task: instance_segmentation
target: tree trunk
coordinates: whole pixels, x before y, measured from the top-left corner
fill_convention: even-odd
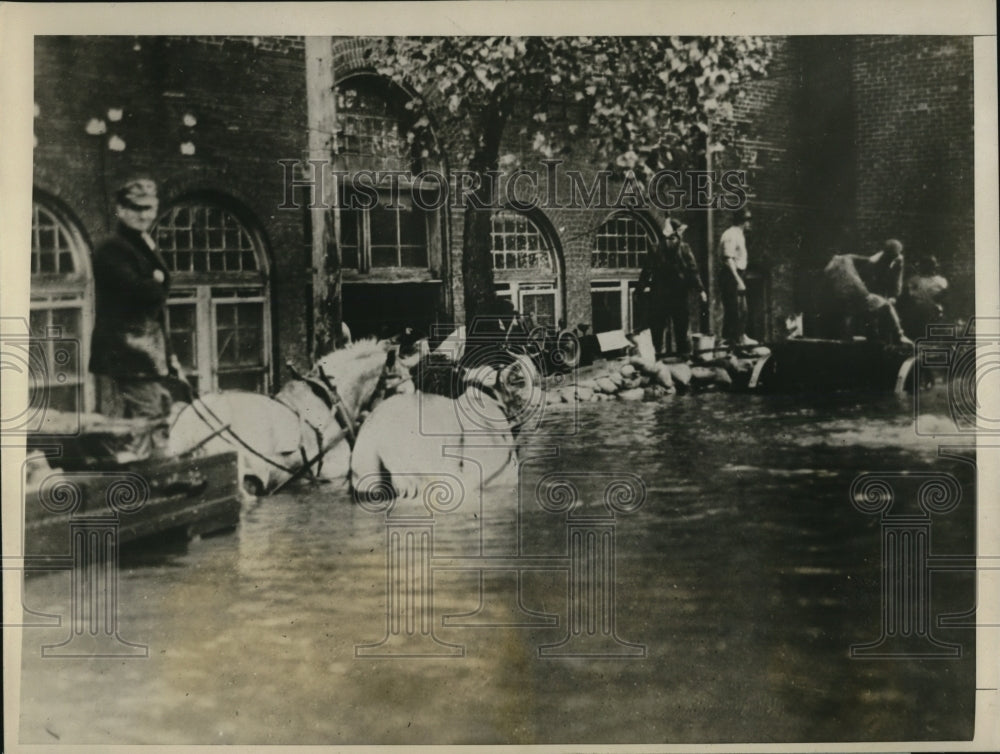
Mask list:
[[[469,164],[469,169],[479,176],[479,186],[466,201],[464,213],[462,268],[465,309],[465,323],[470,329],[476,316],[495,312],[496,308],[491,247],[492,215],[495,208],[495,187],[488,174],[497,169],[501,139],[507,116],[501,104],[497,103],[487,108],[482,126],[483,140]]]

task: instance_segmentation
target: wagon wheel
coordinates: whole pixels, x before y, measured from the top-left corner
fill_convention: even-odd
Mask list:
[[[525,354],[537,362],[542,358],[546,350],[546,345],[548,338],[548,331],[545,326],[539,325],[530,329],[527,335],[525,346]]]
[[[529,330],[521,316],[517,316],[511,323],[504,336],[504,350],[513,353],[519,353],[524,352],[528,336]]]
[[[539,410],[544,401],[544,382],[535,361],[526,355],[513,355],[510,363],[499,371],[498,380],[501,394],[505,404],[505,411],[513,426],[520,426]]]
[[[573,331],[564,329],[558,333],[555,339],[555,348],[551,356],[553,364],[558,368],[572,369],[576,368],[579,364],[581,356],[581,351],[578,337]]]

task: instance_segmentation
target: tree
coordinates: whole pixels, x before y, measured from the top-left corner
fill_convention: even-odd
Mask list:
[[[376,70],[415,94],[406,107],[421,115],[414,123],[413,138],[420,149],[431,149],[426,133],[433,119],[438,139],[451,157],[479,178],[479,186],[470,192],[464,218],[462,266],[467,323],[478,313],[490,311],[495,300],[490,249],[491,207],[495,207],[494,183],[485,176],[498,168],[505,129],[514,121],[531,123],[534,149],[549,158],[582,146],[619,176],[647,177],[659,169],[690,165],[707,150],[717,149],[732,135],[732,101],[747,81],[764,74],[771,55],[770,43],[762,37],[674,37],[399,37],[377,39],[367,53]],[[553,102],[573,103],[584,115],[580,123],[552,123],[547,115]],[[713,143],[708,144],[709,122],[721,124],[711,129]]]

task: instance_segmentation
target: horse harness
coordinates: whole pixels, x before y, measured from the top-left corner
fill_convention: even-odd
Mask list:
[[[273,490],[271,494],[278,491],[290,482],[305,474],[309,474],[312,479],[317,479],[311,467],[319,461],[318,469],[322,469],[322,459],[329,449],[323,447],[324,438],[321,429],[304,417],[297,407],[274,395],[273,399],[291,411],[299,421],[300,426],[308,427],[316,436],[318,452],[313,458],[309,458],[303,444],[299,443],[299,451],[304,465],[298,469],[289,468],[258,451],[239,435],[200,399],[192,400],[189,404],[201,421],[214,431],[195,447],[199,447],[214,436],[226,434],[246,451],[268,464],[291,476]],[[347,435],[349,446],[353,449],[357,431],[357,422],[344,402],[331,379],[320,367],[318,378],[301,374],[291,362],[286,363],[295,379],[305,383],[334,415]],[[395,364],[395,352],[390,350],[371,398],[360,409],[369,409],[387,385],[389,372]],[[198,403],[209,418],[199,408]]]
[[[318,377],[301,374],[291,362],[285,362],[295,379],[305,384],[333,415],[345,433],[349,447],[353,449],[356,440],[359,421],[353,415],[341,396],[334,382],[321,366],[317,367]],[[324,447],[325,440],[322,428],[317,426],[293,404],[275,396],[276,400],[295,414],[301,426],[306,427],[315,434],[317,445],[317,454],[309,459],[304,445],[300,443],[299,449],[304,466],[292,474],[292,478],[281,484],[275,491],[282,488],[289,482],[305,474],[314,480],[322,467],[323,458],[329,449]],[[368,410],[386,388],[389,372],[395,364],[395,351],[390,351],[386,359],[371,397],[359,408],[359,412]],[[316,463],[316,473],[311,469]]]

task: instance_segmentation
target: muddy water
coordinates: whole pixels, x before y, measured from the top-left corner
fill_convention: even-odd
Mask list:
[[[788,399],[702,394],[653,403],[591,405],[551,412],[542,419],[545,433],[521,437],[524,459],[558,446],[557,456],[524,461],[521,496],[499,495],[478,505],[435,514],[431,586],[420,598],[432,611],[433,636],[417,648],[452,657],[358,658],[357,645],[378,644],[387,634],[387,519],[351,503],[343,493],[311,486],[246,505],[237,532],[180,546],[134,549],[121,562],[118,627],[121,639],[148,645],[148,659],[42,659],[39,647],[66,639],[66,626],[24,631],[20,740],[31,743],[347,744],[740,742],[962,739],[973,732],[975,673],[973,628],[933,627],[936,640],[962,646],[956,659],[851,659],[850,647],[880,638],[881,534],[879,518],[856,510],[847,491],[859,471],[945,472],[956,476],[965,495],[959,508],[933,518],[932,553],[969,554],[974,546],[974,475],[970,463],[940,456],[936,440],[915,435],[909,407],[894,400]],[[615,593],[589,614],[568,591],[567,527],[588,525],[587,515],[613,534],[614,554],[602,562]],[[571,629],[571,611],[592,616],[608,657],[578,656],[539,658],[539,647],[561,645]],[[933,577],[929,610],[935,616],[973,608],[975,580],[969,573],[949,572]],[[70,574],[56,572],[27,578],[25,605],[36,611],[66,615]],[[610,528],[603,493],[614,475],[640,480],[646,496],[638,510],[618,512]],[[571,477],[579,500],[567,515],[556,480]],[[610,640],[604,622],[614,613]],[[521,571],[501,567],[521,560]]]

